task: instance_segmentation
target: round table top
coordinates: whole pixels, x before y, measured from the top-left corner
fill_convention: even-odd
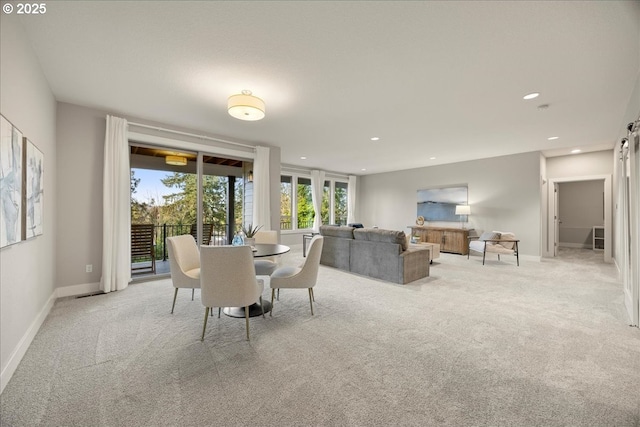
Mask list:
[[[256,244],[252,246],[256,249],[253,253],[254,257],[264,257],[280,255],[286,253],[290,251],[290,247],[285,245],[277,244]]]

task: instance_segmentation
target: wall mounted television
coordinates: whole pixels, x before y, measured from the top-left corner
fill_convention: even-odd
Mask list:
[[[468,215],[455,215],[456,205],[468,205],[468,188],[464,186],[437,188],[418,190],[417,195],[417,216],[423,216],[425,221],[458,222],[466,222]]]

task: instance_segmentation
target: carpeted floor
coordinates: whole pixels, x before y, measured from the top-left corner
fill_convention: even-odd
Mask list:
[[[223,425],[312,426],[640,426],[640,329],[629,327],[614,265],[603,263],[601,253],[570,248],[555,259],[536,262],[522,260],[519,268],[510,257],[499,262],[493,257],[482,267],[481,258],[444,254],[432,265],[430,277],[404,286],[383,282],[321,266],[315,293],[315,315],[311,317],[306,291],[283,290],[272,317],[251,319],[251,342],[245,341],[244,320],[225,316],[211,318],[204,343],[199,340],[204,312],[197,290],[194,302],[189,291],[179,292],[175,313],[170,315],[173,290],[169,279],[135,284],[123,291],[87,298],[58,300],[0,399],[1,426],[180,426]],[[299,263],[302,259],[299,247],[285,256],[284,263]]]

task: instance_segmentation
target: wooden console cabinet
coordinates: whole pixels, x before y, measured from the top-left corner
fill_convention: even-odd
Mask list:
[[[437,227],[423,226],[410,226],[412,235],[419,237],[421,242],[435,243],[440,245],[440,251],[465,255],[468,253],[468,239],[469,229]]]

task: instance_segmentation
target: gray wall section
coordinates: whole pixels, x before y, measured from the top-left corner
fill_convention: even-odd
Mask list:
[[[5,371],[21,341],[30,330],[32,325],[46,314],[47,303],[52,301],[55,289],[55,257],[57,192],[56,175],[56,107],[55,100],[17,16],[1,13],[0,18],[0,112],[41,150],[44,156],[44,202],[43,235],[0,249],[0,368],[3,373],[3,382],[13,371]],[[13,363],[19,361],[19,354]]]
[[[521,254],[540,257],[541,200],[540,185],[540,153],[534,152],[507,156],[372,175],[359,177],[357,220],[368,226],[407,231],[407,226],[415,224],[417,205],[417,190],[428,188],[463,185],[467,185],[471,213],[467,227],[485,230],[512,231],[521,240],[520,249]],[[431,225],[443,225],[453,227],[461,227],[460,223],[439,223]]]
[[[596,180],[592,181],[583,181],[559,183],[559,218],[561,222],[559,229],[559,242],[560,246],[583,247],[588,248],[592,247],[592,234],[593,226],[604,226],[604,215],[603,211],[604,205],[604,180]]]
[[[56,240],[57,266],[56,283],[58,287],[100,282],[102,267],[103,177],[104,141],[106,125],[106,112],[64,103],[58,103],[58,145],[59,167],[58,217],[57,226],[60,236],[66,236]],[[85,273],[86,264],[93,264],[93,273]]]
[[[71,238],[58,239],[56,243],[57,266],[56,284],[60,287],[99,282],[102,270],[102,201],[104,145],[107,112],[65,103],[58,103],[58,121],[59,185],[60,189],[57,226],[61,236],[71,236]],[[270,147],[270,167],[272,172],[270,176],[272,196],[272,229],[279,229],[279,202],[280,148]],[[135,122],[170,128],[170,126],[115,114]],[[93,264],[93,273],[85,273],[86,264]],[[211,152],[215,154],[215,147],[211,147]],[[192,133],[199,133],[193,130],[185,130]]]

